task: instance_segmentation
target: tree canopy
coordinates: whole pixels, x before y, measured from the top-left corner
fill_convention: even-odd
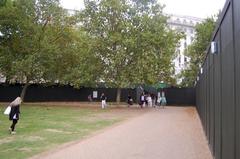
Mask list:
[[[182,85],[185,86],[193,86],[197,76],[198,72],[204,61],[206,54],[206,50],[208,45],[210,44],[213,32],[215,28],[216,20],[215,22],[214,17],[210,18],[208,18],[201,23],[196,26],[196,37],[191,45],[188,46],[186,53],[187,56],[190,57],[190,61],[189,66],[186,70],[184,70],[181,76],[183,77]]]
[[[45,82],[43,83],[64,79],[64,75],[68,72],[73,64],[78,62],[75,57],[77,57],[76,52],[75,42],[78,42],[74,32],[74,27],[76,23],[74,17],[70,16],[64,9],[60,7],[58,0],[11,0],[13,1],[8,0],[6,6],[0,9],[0,34],[1,32],[0,41],[0,72],[7,77],[8,82],[15,82],[28,84],[29,82],[38,83]]]
[[[66,10],[62,8],[58,0],[6,0],[0,8],[0,73],[7,77],[7,82],[30,83],[39,83],[58,82],[64,84],[70,84],[76,87],[83,86],[97,86],[98,83],[103,82],[108,86],[117,88],[128,87],[137,84],[153,84],[159,81],[169,82],[173,81],[173,66],[171,61],[182,34],[169,28],[167,24],[168,17],[163,14],[163,6],[159,4],[156,0],[147,1],[143,0],[85,0],[85,9],[71,14]]]
[[[103,0],[99,1],[91,0],[85,0],[85,8],[81,14],[83,24],[82,28],[92,39],[92,43],[93,51],[101,62],[103,69],[101,75],[101,79],[111,86],[118,87],[125,87],[135,83],[144,84],[153,84],[160,80],[164,80],[168,81],[171,77],[171,72],[173,69],[171,63],[172,57],[179,40],[182,35],[181,34],[170,29],[167,24],[167,17],[163,15],[162,11],[163,7],[154,0],[150,1],[132,0],[134,1],[118,0]]]

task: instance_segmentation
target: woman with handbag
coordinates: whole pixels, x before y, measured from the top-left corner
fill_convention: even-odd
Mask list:
[[[20,109],[20,105],[22,101],[23,100],[19,97],[17,97],[14,101],[10,103],[11,110],[9,114],[9,120],[13,121],[12,122],[12,124],[9,129],[9,130],[11,134],[15,134],[16,133],[15,131],[15,127],[19,119]]]

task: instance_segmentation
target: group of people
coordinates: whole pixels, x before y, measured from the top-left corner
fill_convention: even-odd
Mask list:
[[[10,111],[6,113],[9,115],[9,120],[13,122],[9,128],[10,135],[11,134],[16,134],[15,127],[18,122],[20,115],[20,104],[22,103],[22,99],[19,97],[16,98],[16,99],[9,104]],[[160,93],[156,99],[156,96],[152,94],[146,94],[142,93],[140,97],[140,102],[139,104],[141,108],[146,107],[144,106],[154,107],[157,105],[166,105],[166,100],[164,92],[162,92],[162,96]],[[104,109],[107,107],[106,101],[107,98],[104,93],[102,93],[100,97],[101,101],[101,108]],[[128,107],[132,105],[133,105],[133,98],[130,96],[132,95],[128,95],[127,101],[128,105]],[[89,96],[88,98],[90,98]]]
[[[165,93],[163,90],[160,94],[160,91],[158,97],[157,101],[157,105],[161,106],[165,106],[167,104],[166,95],[165,97]]]
[[[166,105],[167,101],[165,95],[165,93],[163,91],[158,93],[158,96],[157,96],[153,94],[149,94],[151,93],[144,94],[144,92],[142,93],[140,97],[140,101],[139,104],[141,108],[148,106],[149,107],[163,106],[164,107]],[[106,108],[107,104],[106,103],[106,99],[107,99],[104,93],[102,93],[100,98],[101,100],[101,107],[102,109]],[[127,101],[128,105],[129,108],[132,104],[133,106],[133,97],[132,99],[131,95],[128,95]]]
[[[167,102],[166,99],[165,94],[164,92],[160,92],[159,91],[158,96],[154,95],[155,94],[146,93],[146,94],[143,92],[140,97],[139,104],[141,108],[146,107],[146,106],[149,107],[164,106],[165,106]]]

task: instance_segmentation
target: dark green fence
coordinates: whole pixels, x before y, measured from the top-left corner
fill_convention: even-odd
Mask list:
[[[212,40],[217,42],[218,54],[210,54],[210,46],[205,61],[202,67],[203,71],[199,73],[199,79],[196,86],[196,97],[197,108],[206,134],[209,144],[209,146],[215,159],[240,159],[240,0],[227,0],[225,6],[219,19],[217,28],[216,29]]]
[[[25,99],[26,102],[35,102],[66,101],[88,101],[88,94],[93,96],[93,92],[97,92],[97,98],[92,99],[95,101],[100,101],[100,97],[101,93],[105,93],[108,102],[116,102],[117,90],[116,88],[89,88],[83,87],[76,89],[70,86],[55,85],[47,86],[33,84],[28,87],[26,92]],[[165,94],[167,101],[167,105],[174,105],[178,106],[182,105],[187,106],[191,106],[195,105],[195,88],[164,88]],[[23,85],[17,84],[13,85],[3,84],[0,87],[0,102],[9,102],[13,100],[20,95]],[[142,92],[137,89],[125,88],[121,90],[121,102],[126,102],[127,100],[128,94],[131,95],[135,103],[138,103],[138,99],[140,99],[140,93]],[[151,93],[157,93],[155,92],[148,92]],[[147,92],[147,90],[144,91]]]
[[[41,86],[43,85],[31,84],[27,89],[25,97],[25,101],[28,102],[41,102],[60,101],[58,102],[65,101],[88,101],[88,96],[90,95],[93,97],[94,92],[98,93],[97,94],[97,98],[93,98],[93,101],[100,101],[100,97],[103,92],[107,97],[107,102],[112,102],[116,101],[117,92],[117,88],[92,88],[82,87],[78,89],[71,87],[73,86],[64,85],[66,86],[61,85]],[[13,85],[3,84],[4,85],[0,85],[0,102],[9,102],[13,100],[18,96],[22,93],[21,92],[23,85],[17,84]],[[132,96],[134,101],[136,101],[136,90],[134,89],[127,89],[123,88],[121,92],[121,102],[125,102],[129,93]]]

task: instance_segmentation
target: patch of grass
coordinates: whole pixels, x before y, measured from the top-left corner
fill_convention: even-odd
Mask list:
[[[109,110],[92,109],[75,107],[65,106],[58,107],[56,106],[26,105],[22,105],[20,109],[21,109],[20,119],[16,127],[17,135],[9,135],[8,129],[12,123],[8,120],[8,116],[3,115],[4,107],[0,107],[1,112],[0,119],[0,159],[23,159],[27,158],[44,151],[48,150],[57,146],[64,143],[80,139],[87,135],[88,135],[95,131],[111,125],[121,120],[123,120],[118,117],[112,118],[111,119],[102,117],[103,115],[99,118],[97,116],[102,113],[105,113]]]

